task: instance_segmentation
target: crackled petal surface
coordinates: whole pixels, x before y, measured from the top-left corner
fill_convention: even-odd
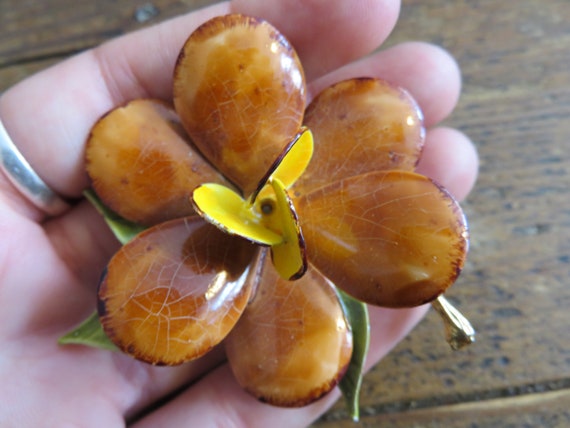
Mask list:
[[[362,78],[343,81],[325,89],[311,102],[306,111],[304,123],[313,133],[315,144],[313,158],[307,170],[295,184],[294,189],[297,194],[303,194],[341,179],[373,171],[393,169],[413,170],[418,161],[424,141],[423,117],[421,111],[414,100],[407,92],[380,79]]]
[[[99,289],[99,314],[105,332],[120,349],[138,359],[154,364],[178,364],[201,356],[221,341],[234,326],[248,301],[256,276],[250,269],[256,247],[241,238],[230,237],[196,216],[163,223],[140,234],[122,248],[111,260]]]
[[[343,375],[350,360],[352,349],[352,336],[335,293],[329,282],[311,267],[301,279],[291,282],[281,279],[271,266],[266,264],[261,279],[263,286],[259,287],[253,300],[246,309],[242,317],[225,342],[228,359],[238,382],[247,390],[262,401],[281,406],[302,406],[314,401],[332,389]]]
[[[455,281],[464,263],[468,246],[466,221],[458,204],[448,193],[428,178],[411,172],[401,171],[385,171],[366,174],[339,181],[296,200],[296,205],[306,244],[308,260],[340,288],[360,300],[380,306],[397,307],[416,306],[433,300]]]
[[[184,125],[192,139],[206,157],[247,195],[252,193],[261,179],[284,148],[297,132],[301,124],[306,98],[304,76],[298,57],[286,39],[273,27],[263,20],[239,15],[228,15],[212,19],[197,29],[187,41],[178,59],[174,79],[174,103]]]
[[[195,186],[204,182],[227,183],[191,145],[174,110],[166,104],[155,100],[135,100],[125,106],[113,110],[98,121],[92,129],[86,148],[86,166],[94,189],[107,206],[125,218],[134,222],[149,225],[192,214],[193,209],[188,197]]]

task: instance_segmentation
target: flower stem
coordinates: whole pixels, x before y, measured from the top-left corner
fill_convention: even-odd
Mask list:
[[[445,327],[446,339],[453,350],[458,350],[474,342],[475,340],[475,330],[465,316],[464,317],[453,305],[442,295],[432,302],[433,307],[441,317]]]

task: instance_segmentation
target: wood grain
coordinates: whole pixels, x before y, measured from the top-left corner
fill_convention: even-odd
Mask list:
[[[405,40],[427,40],[443,46],[456,57],[463,71],[464,87],[459,106],[446,123],[464,131],[476,142],[481,158],[481,171],[477,187],[464,204],[470,220],[472,243],[467,268],[448,295],[479,329],[478,341],[468,350],[452,353],[443,340],[440,322],[433,312],[365,378],[362,396],[363,416],[361,426],[425,427],[570,427],[570,284],[570,4],[565,0],[498,2],[490,0],[404,0],[400,21],[388,44],[392,45]],[[209,2],[156,0],[146,13],[140,13],[142,3],[134,0],[121,1],[75,2],[68,0],[0,0],[0,91],[31,73],[65,57],[115,36],[159,21]],[[331,428],[351,426],[340,402],[314,426]]]

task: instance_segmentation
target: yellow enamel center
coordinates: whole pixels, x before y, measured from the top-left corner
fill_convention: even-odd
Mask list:
[[[313,139],[310,131],[304,127],[284,150],[255,191],[247,200],[231,189],[219,184],[209,183],[201,185],[193,191],[192,200],[196,211],[207,221],[227,233],[240,236],[260,245],[270,246],[274,265],[281,276],[285,279],[296,279],[303,275],[306,269],[304,242],[293,203],[286,190],[304,173],[313,153]]]

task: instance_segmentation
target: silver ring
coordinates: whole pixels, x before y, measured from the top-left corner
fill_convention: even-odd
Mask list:
[[[16,147],[7,132],[1,120],[0,121],[0,166],[6,174],[6,175],[11,182],[25,198],[42,211],[51,216],[56,216],[66,211],[70,206],[40,178]]]

